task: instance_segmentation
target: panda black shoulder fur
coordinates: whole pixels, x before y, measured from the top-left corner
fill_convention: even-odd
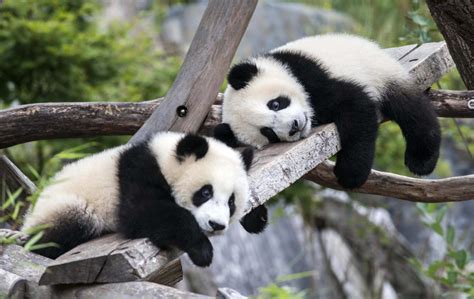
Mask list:
[[[269,143],[281,141],[295,141],[308,135],[311,127],[335,121],[340,137],[341,145],[334,171],[339,183],[346,188],[359,187],[366,181],[373,163],[379,117],[385,116],[399,125],[406,140],[405,163],[410,171],[418,175],[425,175],[432,172],[439,156],[440,138],[440,129],[436,114],[427,97],[412,86],[412,79],[400,63],[388,55],[374,43],[360,37],[344,34],[328,34],[300,39],[275,49],[264,55],[245,60],[233,66],[228,75],[229,85],[224,94],[223,111],[223,123],[216,128],[214,135],[234,147],[238,141],[260,148]]]
[[[247,171],[252,161],[253,151],[249,148],[240,153],[230,148],[220,141],[195,135],[166,132],[157,134],[148,141],[134,145],[126,145],[107,150],[65,166],[54,178],[53,182],[40,195],[34,208],[26,215],[23,230],[42,224],[52,224],[46,231],[40,242],[56,242],[60,248],[52,247],[38,250],[37,253],[54,258],[84,242],[108,232],[120,232],[129,238],[147,237],[158,247],[175,246],[186,252],[194,263],[199,266],[207,266],[212,262],[213,248],[207,236],[223,232],[233,220],[241,218],[248,204],[249,190]],[[250,232],[260,232],[266,224],[266,219],[261,219],[262,210],[254,210],[244,217],[240,223]]]

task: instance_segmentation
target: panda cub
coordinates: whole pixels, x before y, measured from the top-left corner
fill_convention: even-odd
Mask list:
[[[334,171],[339,183],[346,188],[359,187],[366,181],[373,163],[376,137],[380,118],[385,117],[396,122],[400,127],[406,141],[405,164],[412,173],[419,175],[426,175],[432,172],[437,162],[440,144],[440,129],[436,114],[427,97],[411,85],[413,80],[400,63],[388,55],[374,43],[360,37],[343,34],[329,34],[298,39],[260,56],[247,59],[233,66],[228,75],[228,86],[224,94],[223,111],[223,123],[216,128],[215,136],[236,147],[238,141],[260,148],[269,143],[284,141],[295,141],[308,136],[312,127],[334,122],[339,132],[341,145]]]
[[[250,196],[247,173],[253,157],[253,151],[249,148],[240,153],[230,148],[220,141],[191,134],[164,132],[153,136],[149,141],[133,145],[125,145],[110,149],[65,166],[54,178],[52,183],[40,194],[35,206],[26,216],[22,230],[43,224],[50,224],[40,242],[55,242],[60,246],[37,250],[37,253],[54,259],[79,244],[109,232],[120,232],[128,238],[138,238],[147,237],[158,247],[175,246],[188,254],[195,265],[207,266],[212,262],[213,248],[207,236],[224,232],[231,222],[242,217]],[[261,209],[252,211],[243,218],[241,223],[248,232],[260,232],[266,224],[266,217],[261,217],[262,213]]]

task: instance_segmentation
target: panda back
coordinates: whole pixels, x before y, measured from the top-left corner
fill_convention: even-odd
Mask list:
[[[380,99],[388,84],[393,82],[404,85],[409,81],[409,76],[406,70],[394,59],[386,53],[376,44],[363,38],[346,34],[327,34],[325,35],[313,36],[300,39],[289,43],[281,47],[275,49],[271,52],[288,51],[292,51],[301,53],[313,59],[317,62],[328,72],[331,77],[358,83],[364,87],[366,92],[377,100]]]

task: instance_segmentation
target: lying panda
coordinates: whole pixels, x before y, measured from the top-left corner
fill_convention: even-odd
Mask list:
[[[341,145],[334,171],[339,183],[346,188],[360,187],[366,180],[372,167],[379,120],[382,116],[394,121],[399,125],[406,140],[405,164],[412,173],[419,175],[426,175],[432,172],[437,162],[440,144],[440,129],[436,113],[424,94],[416,90],[412,84],[413,80],[399,62],[392,58],[372,42],[359,37],[343,34],[329,34],[300,39],[275,49],[264,55],[247,59],[233,66],[228,75],[228,86],[224,94],[223,111],[223,124],[216,127],[215,135],[233,147],[239,141],[260,148],[269,143],[284,141],[295,141],[308,136],[311,127],[334,122],[338,129]]]
[[[195,265],[207,266],[212,262],[213,248],[207,236],[222,233],[233,220],[241,218],[250,196],[247,175],[253,156],[253,151],[249,148],[240,153],[213,139],[190,134],[186,135],[179,133],[166,132],[157,134],[147,142],[116,147],[80,160],[64,167],[54,178],[53,182],[40,195],[34,208],[26,216],[22,230],[43,224],[50,224],[40,242],[56,242],[60,248],[52,247],[37,250],[37,253],[54,259],[79,244],[108,232],[120,232],[129,238],[147,237],[158,247],[175,246],[187,253]],[[243,218],[241,222],[245,229],[254,233],[262,231],[266,223],[266,211],[262,206],[252,211]]]

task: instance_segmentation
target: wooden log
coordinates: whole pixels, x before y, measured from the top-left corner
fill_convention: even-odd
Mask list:
[[[426,2],[434,20],[447,43],[448,48],[452,55],[461,76],[465,84],[468,89],[474,89],[474,29],[474,5],[472,0],[427,0]]]
[[[216,299],[247,299],[248,297],[242,295],[238,292],[235,290],[228,288],[218,288],[216,295]]]
[[[192,132],[197,131],[206,117],[228,70],[233,57],[257,4],[258,0],[238,0],[232,1],[210,0],[177,77],[163,102],[130,141],[137,142],[146,139],[151,133],[166,130]]]
[[[30,195],[35,191],[36,187],[34,183],[12,162],[4,155],[0,155],[0,183],[5,182],[9,188],[11,192],[13,192],[20,188],[22,188],[25,195]]]
[[[422,179],[414,178],[373,170],[372,170],[366,182],[360,187],[349,191],[361,193],[373,194],[397,198],[409,201],[420,202],[447,202],[464,201],[474,199],[474,175],[461,176],[442,179]],[[334,163],[327,161],[320,164],[314,169],[304,176],[304,178],[324,186],[340,190],[345,190],[338,183],[333,171]]]
[[[179,262],[169,263],[178,257],[177,251],[166,251],[158,249],[147,239],[123,239],[119,234],[111,234],[80,245],[61,256],[49,264],[38,284],[45,285],[83,283],[96,283],[138,281],[143,280],[172,285],[182,279],[182,270]]]
[[[474,118],[474,91],[463,91],[441,90],[431,90],[429,93],[432,102],[439,116],[443,117],[462,118]]]
[[[9,298],[23,298],[28,290],[28,288],[34,288],[37,284],[42,274],[47,266],[52,260],[27,251],[23,247],[16,245],[2,245],[0,248],[0,297],[5,296]]]

